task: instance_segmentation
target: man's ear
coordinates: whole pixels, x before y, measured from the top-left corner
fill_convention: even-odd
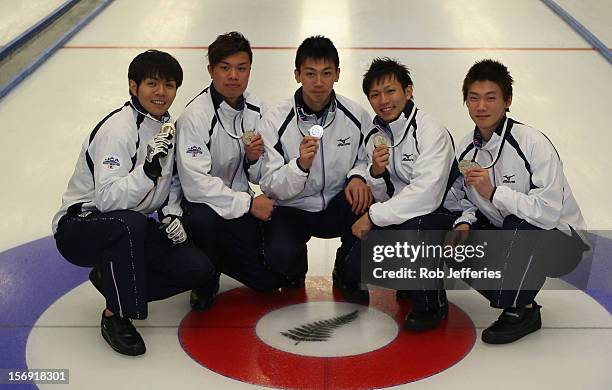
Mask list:
[[[299,70],[298,69],[294,69],[294,76],[297,83],[301,83],[300,74]]]
[[[138,84],[133,80],[129,79],[129,87],[130,95],[135,96],[137,96],[138,88]]]
[[[405,93],[408,101],[409,100],[413,97],[414,90],[413,85],[408,85],[405,89]]]
[[[508,112],[509,112],[509,109],[512,103],[512,96],[510,96],[505,102],[505,111]]]

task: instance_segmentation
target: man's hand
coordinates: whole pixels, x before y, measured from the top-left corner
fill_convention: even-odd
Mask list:
[[[357,220],[352,226],[352,234],[361,240],[364,240],[371,229],[372,229],[373,225],[369,218],[369,215],[366,213]]]
[[[298,159],[298,163],[301,168],[307,170],[311,168],[314,158],[318,150],[319,146],[319,138],[311,136],[305,136],[302,140],[299,148],[300,156]]]
[[[274,209],[274,200],[271,199],[262,194],[254,198],[252,202],[250,210],[249,210],[252,215],[259,219],[264,221],[268,221],[271,217],[272,213]]]
[[[387,145],[380,145],[374,149],[372,157],[372,161],[371,174],[377,177],[382,175],[389,164],[389,155],[390,157],[389,149]]]
[[[344,191],[347,202],[352,206],[352,212],[358,215],[364,213],[372,203],[372,194],[369,187],[367,185],[362,179],[355,177],[349,181]]]
[[[251,140],[250,144],[245,144],[244,147],[245,152],[248,162],[252,164],[258,161],[264,151],[264,144],[263,139],[260,134],[256,133]]]
[[[493,192],[494,187],[489,176],[488,170],[481,167],[473,167],[466,170],[465,181],[466,185],[473,186],[480,195],[485,199],[489,200]]]
[[[168,151],[172,146],[172,141],[171,143],[172,135],[170,134],[160,133],[153,137],[147,145],[147,153],[143,168],[145,173],[151,180],[155,181],[160,176],[162,170],[160,160],[164,158],[168,155]]]
[[[167,215],[161,222],[160,229],[162,229],[168,238],[171,240],[174,245],[181,244],[187,240],[187,234],[185,229],[179,217],[174,215]]]
[[[447,233],[445,240],[445,245],[455,246],[464,244],[467,240],[471,228],[470,224],[466,223],[460,223],[452,230]]]

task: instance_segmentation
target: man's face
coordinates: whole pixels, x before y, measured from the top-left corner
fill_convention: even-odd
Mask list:
[[[306,104],[310,109],[317,111],[323,108],[329,101],[334,84],[339,78],[340,69],[335,67],[333,61],[326,59],[312,59],[308,58],[301,64],[300,68],[294,71],[295,78],[297,82],[302,84],[303,97]]]
[[[390,75],[374,82],[371,87],[368,93],[368,100],[376,114],[387,123],[392,122],[398,118],[404,109],[407,102],[412,98],[413,92],[413,86],[409,85],[404,89],[395,76]]]
[[[233,103],[237,101],[247,88],[250,74],[251,66],[248,53],[244,52],[239,52],[225,58],[214,65],[208,65],[208,70],[212,80],[214,88],[229,102]]]
[[[499,85],[491,81],[485,81],[477,81],[471,84],[468,89],[466,104],[471,118],[476,125],[481,131],[492,134],[498,124],[505,115],[506,109],[510,107],[512,99],[511,97],[505,102]]]
[[[176,96],[177,88],[175,80],[168,80],[155,77],[147,77],[138,84],[133,80],[129,80],[129,86],[131,94],[137,97],[141,105],[155,118],[160,119],[163,114],[167,112]]]

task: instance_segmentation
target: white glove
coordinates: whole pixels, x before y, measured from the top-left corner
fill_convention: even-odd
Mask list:
[[[187,233],[179,217],[173,215],[169,215],[162,219],[160,229],[163,229],[168,238],[172,241],[174,245],[181,244],[187,240]]]
[[[143,166],[146,175],[154,181],[161,175],[162,170],[161,165],[159,160],[167,156],[168,155],[168,151],[172,146],[172,135],[170,134],[159,133],[154,137],[151,140],[147,145],[147,154],[145,162]]]

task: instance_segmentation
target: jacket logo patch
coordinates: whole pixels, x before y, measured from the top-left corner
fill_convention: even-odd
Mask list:
[[[350,140],[349,142],[350,137],[348,137],[344,139],[338,139],[337,142],[338,142],[337,146],[339,147],[343,146],[347,146],[351,145]]]
[[[414,162],[414,155],[412,154],[403,154],[403,158],[402,161],[407,162]]]
[[[109,157],[105,157],[102,163],[104,167],[110,170],[113,170],[121,166],[120,161],[117,157],[113,156],[107,156]]]
[[[503,179],[502,183],[516,183],[514,179],[515,175],[503,175]]]
[[[199,146],[194,145],[187,148],[186,153],[186,154],[190,155],[195,158],[196,157],[203,154],[202,148]]]

